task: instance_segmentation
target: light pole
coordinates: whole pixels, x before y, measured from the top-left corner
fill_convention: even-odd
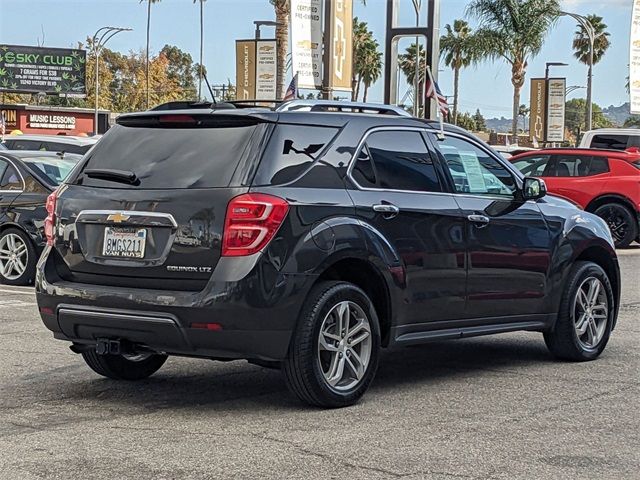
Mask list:
[[[93,37],[93,46],[95,54],[95,98],[94,121],[94,133],[98,134],[98,109],[99,87],[99,58],[101,51],[105,45],[112,37],[121,32],[126,31],[131,31],[131,28],[123,28],[106,26],[97,30]]]
[[[419,42],[419,38],[420,37],[416,36],[416,60],[414,76],[414,116],[419,117],[420,115],[420,106],[419,83],[419,71],[420,59]],[[416,16],[416,28],[420,27],[419,26],[419,22],[421,5],[421,0],[412,0],[412,1]]]
[[[592,88],[593,66],[595,39],[595,29],[586,16],[568,12],[561,12],[560,16],[568,16],[576,20],[579,24],[584,29],[588,36],[590,45],[589,54],[587,93],[586,123],[587,131],[592,129],[593,108],[592,101]]]
[[[254,25],[256,26],[255,31],[255,39],[258,40],[261,38],[261,33],[260,28],[261,26],[265,26],[276,27],[280,25],[278,22],[274,21],[253,21]]]

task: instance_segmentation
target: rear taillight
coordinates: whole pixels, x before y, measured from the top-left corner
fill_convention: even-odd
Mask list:
[[[271,240],[281,225],[289,210],[289,204],[281,198],[269,195],[256,193],[250,193],[233,198],[228,205],[226,214],[222,246],[222,256],[245,256],[253,254],[264,248]]]
[[[55,228],[55,224],[56,220],[55,211],[57,199],[57,191],[55,191],[47,197],[46,204],[47,217],[46,217],[44,225],[44,230],[47,242],[47,245],[53,245],[54,241]]]

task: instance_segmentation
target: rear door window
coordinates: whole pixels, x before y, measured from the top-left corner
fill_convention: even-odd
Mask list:
[[[361,187],[374,187],[382,189],[423,192],[442,192],[442,185],[435,166],[420,132],[416,131],[411,131],[391,130],[393,131],[379,131],[371,133],[366,140],[365,148],[361,151],[352,171],[352,176]]]
[[[542,155],[540,156],[529,156],[518,160],[513,163],[515,167],[519,169],[525,176],[536,177],[544,176],[543,175],[547,167],[550,157],[549,155]]]
[[[119,188],[165,189],[229,187],[241,185],[231,185],[234,173],[250,148],[252,138],[257,131],[263,132],[262,125],[255,122],[237,120],[232,124],[219,122],[215,126],[193,127],[182,126],[172,127],[143,127],[118,125],[110,129],[87,155],[83,170],[92,169],[108,169],[133,172],[139,181],[138,185],[134,186],[89,177],[81,173],[77,181],[85,185]]]
[[[18,173],[14,166],[9,164],[4,171],[3,175],[0,179],[0,190],[6,191],[21,190],[23,189],[22,182]]]

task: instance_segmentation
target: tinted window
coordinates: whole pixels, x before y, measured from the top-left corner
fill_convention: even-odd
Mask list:
[[[364,145],[357,157],[352,170],[352,176],[357,183],[362,187],[369,188],[376,188],[378,185],[374,164],[368,149],[367,145]]]
[[[531,156],[523,158],[513,162],[514,166],[520,170],[524,175],[529,176],[537,177],[542,176],[546,168],[549,161],[550,157],[549,155],[544,155],[540,156]]]
[[[0,179],[0,190],[22,190],[22,182],[17,171],[12,165],[8,165],[4,171],[3,175]]]
[[[590,147],[592,148],[605,149],[609,149],[624,150],[628,147],[629,135],[601,135],[594,135],[592,139]]]
[[[516,184],[513,175],[508,169],[482,149],[470,142],[454,136],[446,136],[445,140],[434,142],[450,171],[455,185],[456,192],[461,193],[500,195],[514,196],[516,190]]]
[[[58,152],[65,152],[69,153],[82,154],[86,152],[90,147],[56,142],[43,142],[40,149],[42,150]]]
[[[254,124],[243,126],[193,127],[171,128],[127,127],[118,125],[110,129],[88,154],[87,162],[82,169],[110,169],[132,171],[140,181],[138,188],[205,188],[229,186],[234,173],[248,148],[252,136],[258,127]],[[109,185],[119,188],[131,188],[127,185],[89,178],[81,176],[84,185]]]
[[[71,171],[77,164],[80,158],[79,156],[65,156],[65,159],[57,158],[23,158],[23,163],[30,169],[40,176],[44,177],[50,185],[57,186],[65,180]]]
[[[339,130],[335,128],[312,126],[279,124],[275,129],[270,139],[253,184],[262,185],[274,185],[286,183],[295,179],[305,171],[319,156]]]
[[[7,143],[8,148],[12,150],[40,150],[43,142],[31,140],[8,140]]]
[[[373,163],[372,169],[375,171],[376,187],[384,189],[427,192],[441,192],[442,188],[435,167],[420,133],[416,131],[382,131],[373,133],[367,137],[366,144]],[[366,174],[366,170],[360,173]]]
[[[555,177],[583,177],[608,172],[608,163],[606,158],[599,157],[568,155],[553,155],[544,176]]]

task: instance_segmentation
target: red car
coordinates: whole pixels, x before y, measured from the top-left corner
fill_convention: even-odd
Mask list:
[[[545,180],[549,192],[564,198],[601,217],[608,223],[617,247],[626,248],[635,240],[640,241],[640,154],[637,150],[627,151],[593,149],[557,148],[525,153],[513,157],[509,160],[527,176],[541,177]]]

